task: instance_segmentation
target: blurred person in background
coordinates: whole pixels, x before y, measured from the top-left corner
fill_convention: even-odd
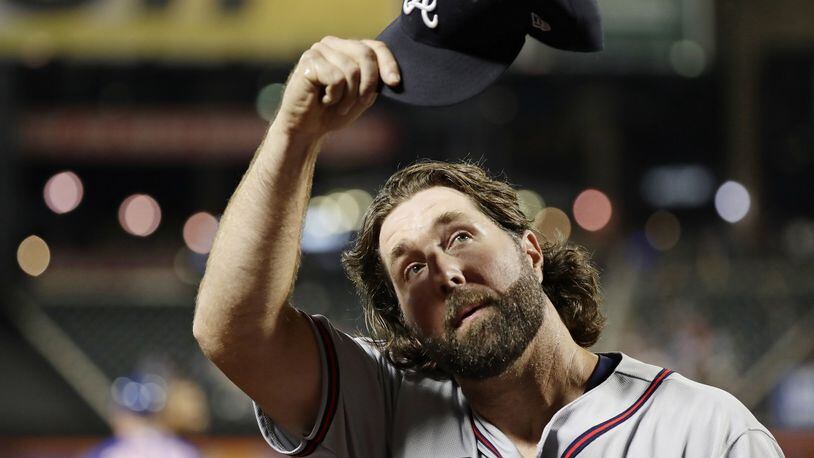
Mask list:
[[[367,212],[354,246],[343,256],[345,267],[364,299],[368,323],[376,340],[355,339],[333,328],[327,320],[299,312],[289,302],[297,270],[302,226],[320,145],[328,132],[347,126],[375,102],[379,82],[395,87],[399,82],[398,64],[383,43],[326,38],[305,52],[290,77],[278,114],[225,211],[198,295],[194,333],[205,354],[255,401],[259,426],[268,443],[280,452],[301,456],[569,456],[677,456],[783,456],[773,436],[732,395],[619,353],[595,354],[586,349],[597,340],[605,320],[599,309],[598,275],[584,249],[538,239],[519,208],[516,192],[506,183],[491,178],[478,165],[421,162],[393,174]]]
[[[114,435],[87,453],[86,458],[201,458],[202,455],[196,446],[180,437],[181,435],[204,432],[208,425],[209,419],[205,395],[196,384],[188,380],[172,377],[167,380],[157,375],[140,374],[129,377],[119,377],[111,387],[111,409],[109,418]]]

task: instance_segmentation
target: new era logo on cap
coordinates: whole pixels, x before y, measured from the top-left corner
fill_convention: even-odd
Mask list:
[[[416,105],[433,106],[451,105],[478,94],[499,77],[514,60],[523,46],[527,34],[551,46],[567,50],[594,51],[602,48],[602,32],[596,0],[403,0],[402,13],[378,37],[393,53],[400,67],[402,85],[398,88],[382,87],[382,95],[400,101]]]
[[[532,21],[532,27],[536,28],[544,32],[547,32],[551,30],[551,26],[544,20],[540,16],[533,12],[531,13]]]

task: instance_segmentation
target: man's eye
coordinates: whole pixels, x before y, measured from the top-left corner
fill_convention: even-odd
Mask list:
[[[404,274],[405,278],[410,278],[411,276],[421,271],[422,265],[417,263],[416,263],[409,265],[405,270]]]
[[[464,242],[469,240],[472,238],[471,235],[466,232],[459,232],[454,235],[452,239],[452,243],[459,242]]]

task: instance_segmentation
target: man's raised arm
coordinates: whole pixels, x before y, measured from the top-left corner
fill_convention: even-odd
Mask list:
[[[319,353],[314,335],[307,320],[287,303],[297,271],[302,225],[310,193],[314,168],[323,138],[330,131],[345,127],[375,102],[379,80],[393,86],[399,83],[398,69],[394,58],[382,43],[368,40],[358,41],[326,37],[304,53],[290,77],[277,115],[224,212],[198,293],[193,332],[203,351],[230,379],[262,407],[269,417],[292,434],[306,434],[312,427],[320,406],[321,384]]]

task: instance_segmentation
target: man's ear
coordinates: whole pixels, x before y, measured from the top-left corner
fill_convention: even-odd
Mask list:
[[[530,230],[526,230],[523,234],[520,243],[521,249],[528,260],[532,268],[540,283],[543,279],[543,269],[544,257],[537,237],[534,232]]]

